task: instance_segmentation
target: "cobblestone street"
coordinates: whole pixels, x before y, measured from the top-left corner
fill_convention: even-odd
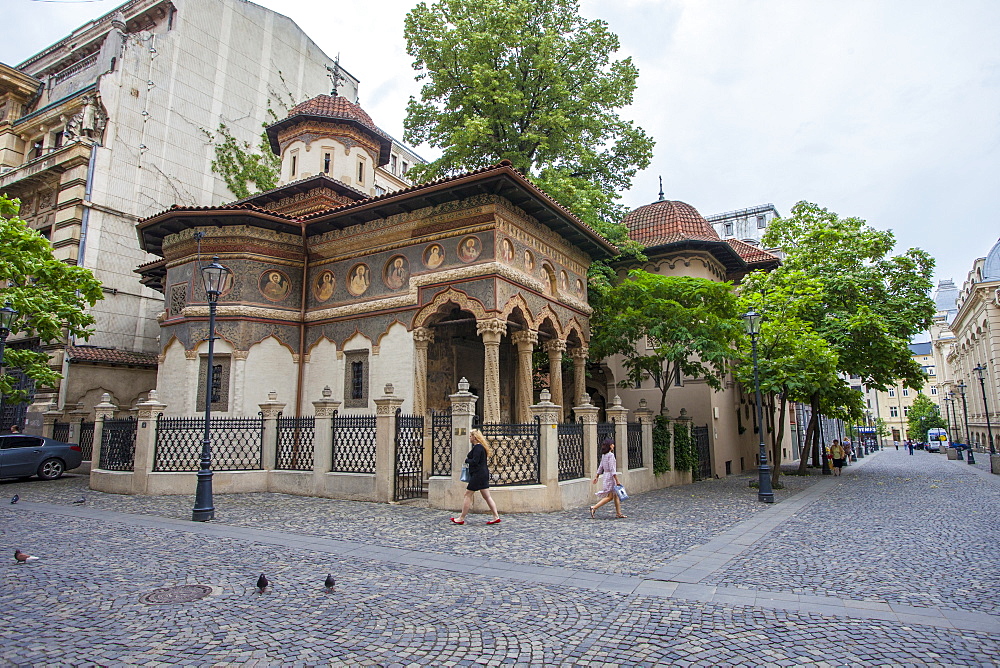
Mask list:
[[[68,475],[60,481],[0,482],[0,494],[22,500],[0,506],[6,561],[2,562],[0,665],[98,664],[500,665],[504,664],[651,665],[997,665],[1000,655],[1000,571],[995,566],[1000,538],[1000,476],[932,453],[885,450],[845,469],[843,477],[786,477],[773,507],[758,503],[748,474],[635,496],[626,502],[627,520],[613,520],[608,506],[596,521],[584,509],[548,514],[505,515],[499,526],[485,526],[485,516],[472,516],[466,527],[451,526],[448,513],[410,504],[392,506],[270,494],[216,495],[217,521],[205,524],[189,521],[192,497],[125,497],[88,491],[85,476]],[[155,603],[142,598],[160,588],[204,584],[205,597],[188,603]],[[42,558],[19,566],[12,557],[15,547]],[[274,585],[262,596],[254,585],[262,570]],[[334,593],[322,591],[327,572],[338,579]],[[71,505],[83,493],[86,505]]]

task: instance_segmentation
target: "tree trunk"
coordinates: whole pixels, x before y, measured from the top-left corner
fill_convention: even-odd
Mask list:
[[[783,441],[787,406],[787,397],[782,393],[780,400],[780,406],[778,420],[778,424],[773,442],[773,452],[772,459],[774,463],[772,471],[772,487],[777,485],[780,475],[780,469],[782,458],[782,453],[781,446]]]
[[[804,475],[808,462],[809,454],[812,449],[810,442],[815,435],[818,418],[818,412],[812,412],[805,433],[803,440],[800,454],[799,473]]]

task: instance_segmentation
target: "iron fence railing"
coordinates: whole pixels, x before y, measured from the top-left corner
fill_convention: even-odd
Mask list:
[[[70,422],[63,422],[55,421],[53,428],[53,434],[52,438],[57,441],[68,442],[70,435]]]
[[[584,451],[583,424],[579,422],[558,423],[557,430],[558,477],[559,481],[571,480],[585,477],[584,470]]]
[[[103,422],[100,461],[99,468],[112,471],[132,471],[134,467],[134,459],[137,422],[133,416],[126,418],[105,418]]]
[[[708,425],[703,426],[694,426],[691,430],[691,437],[697,458],[697,462],[694,467],[693,472],[693,477],[697,480],[703,480],[712,478],[711,457]]]
[[[631,422],[627,424],[627,448],[629,469],[638,469],[644,467],[642,442],[642,426],[640,422]]]
[[[424,417],[417,415],[405,415],[397,408],[395,427],[395,472],[394,499],[398,501],[423,497],[424,493],[423,483],[424,435]]]
[[[210,426],[211,450],[211,468],[217,471],[233,471],[260,470],[262,466],[262,444],[263,416],[256,417],[212,418]],[[188,417],[168,418],[161,415],[157,417],[153,472],[190,472],[199,470],[204,430],[204,417]]]
[[[540,419],[536,418],[532,423],[486,423],[479,426],[483,434],[490,442],[493,453],[488,463],[491,475],[491,486],[504,486],[534,484],[539,484],[540,454]]]
[[[81,421],[80,427],[79,444],[81,448],[83,461],[91,461],[93,456],[93,442],[94,438],[95,422]]]
[[[279,417],[277,421],[277,436],[275,468],[279,470],[309,471],[313,470],[314,456],[315,417],[311,416],[305,417]]]
[[[375,473],[376,433],[376,417],[372,415],[353,415],[341,416],[335,411],[332,423],[332,472]]]
[[[608,436],[614,440],[616,437],[616,427],[614,422],[599,422],[597,425],[597,460],[599,463],[601,456],[600,445]]]
[[[450,476],[452,472],[452,415],[450,409],[442,412],[432,411],[432,437],[431,476]]]

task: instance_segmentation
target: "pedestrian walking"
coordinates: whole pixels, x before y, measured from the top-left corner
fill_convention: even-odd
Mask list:
[[[914,454],[914,450],[915,446],[912,440],[908,439],[906,442],[906,446],[911,456]]]
[[[595,511],[610,501],[614,501],[617,519],[628,517],[622,512],[621,501],[615,488],[619,483],[616,470],[616,459],[614,454],[615,446],[614,439],[609,436],[604,439],[600,445],[601,460],[596,474],[593,480],[593,484],[597,484],[599,477],[603,474],[602,488],[595,494],[603,497],[594,505],[590,506],[591,518],[595,518]]]
[[[21,433],[20,432],[18,425],[16,423],[10,425],[10,430],[9,428],[10,433],[15,434]]]
[[[834,475],[837,476],[841,475],[842,469],[845,464],[845,449],[838,439],[834,439],[831,446],[830,451],[832,462]]]
[[[480,492],[493,516],[486,524],[499,524],[501,520],[496,505],[490,494],[489,489],[490,476],[487,461],[492,454],[492,449],[487,439],[478,429],[471,429],[470,434],[470,450],[466,458],[465,463],[468,468],[468,483],[463,502],[462,512],[458,518],[453,517],[449,520],[454,524],[461,525],[465,523],[466,517],[472,506],[475,492]]]

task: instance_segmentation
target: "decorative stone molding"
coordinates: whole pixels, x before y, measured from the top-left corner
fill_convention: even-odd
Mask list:
[[[276,419],[286,406],[286,404],[277,400],[277,393],[274,391],[270,391],[266,402],[258,404],[265,420],[272,419]]]
[[[564,340],[556,338],[557,339],[551,339],[544,344],[544,348],[550,355],[561,354],[567,350],[567,344]]]
[[[418,327],[413,330],[413,339],[417,348],[422,348],[426,349],[434,340],[434,334],[432,330],[426,327]]]
[[[314,409],[314,415],[316,419],[331,418],[340,406],[341,402],[332,398],[332,391],[329,386],[325,386],[322,391],[321,400],[313,401]]]
[[[184,350],[185,360],[196,360],[199,358],[199,354],[197,350]]]
[[[169,256],[174,247],[186,243],[196,245],[195,233],[203,232],[202,247],[214,241],[225,242],[227,247],[231,247],[231,241],[235,237],[273,243],[276,247],[300,249],[302,242],[300,236],[249,225],[235,225],[224,227],[208,226],[188,228],[166,236],[163,241],[163,254]],[[180,258],[173,258],[166,266],[171,267],[190,262],[189,253]],[[218,253],[222,260],[242,257],[244,253],[237,251]],[[300,265],[301,263],[284,261],[279,258],[268,258],[277,264]],[[248,211],[248,215],[253,213]]]
[[[528,345],[533,347],[538,343],[539,335],[537,331],[528,329],[516,332],[511,335],[511,342],[517,346]]]
[[[155,419],[157,415],[161,413],[167,408],[166,404],[161,403],[158,399],[157,389],[149,390],[148,400],[137,404],[137,420],[151,420]]]
[[[495,318],[490,318],[476,321],[477,332],[482,338],[485,343],[499,343],[502,336],[506,334],[507,329],[505,321]]]
[[[558,424],[561,420],[562,407],[551,402],[551,392],[547,389],[543,389],[540,394],[540,402],[529,407],[533,418],[538,417],[543,424]]]
[[[414,328],[426,326],[431,318],[436,315],[440,307],[450,302],[454,303],[464,310],[471,312],[478,321],[487,319],[486,309],[481,302],[454,288],[449,288],[436,295],[427,305],[422,308],[414,318],[413,323]]]
[[[249,354],[249,350],[232,350],[230,354],[231,354],[234,360],[239,361],[245,361]]]
[[[232,305],[221,303],[217,307],[217,317],[262,319],[276,321],[295,323],[300,322],[299,314],[297,310],[262,307],[237,304]],[[209,314],[209,305],[185,306],[180,315],[185,318],[207,318]]]
[[[477,395],[472,394],[469,390],[470,384],[464,376],[459,382],[459,391],[454,394],[450,395],[453,416],[471,416],[475,414],[475,404],[478,399]]]
[[[587,361],[589,354],[589,348],[585,346],[581,346],[573,348],[569,351],[569,356],[575,360],[580,360]]]

